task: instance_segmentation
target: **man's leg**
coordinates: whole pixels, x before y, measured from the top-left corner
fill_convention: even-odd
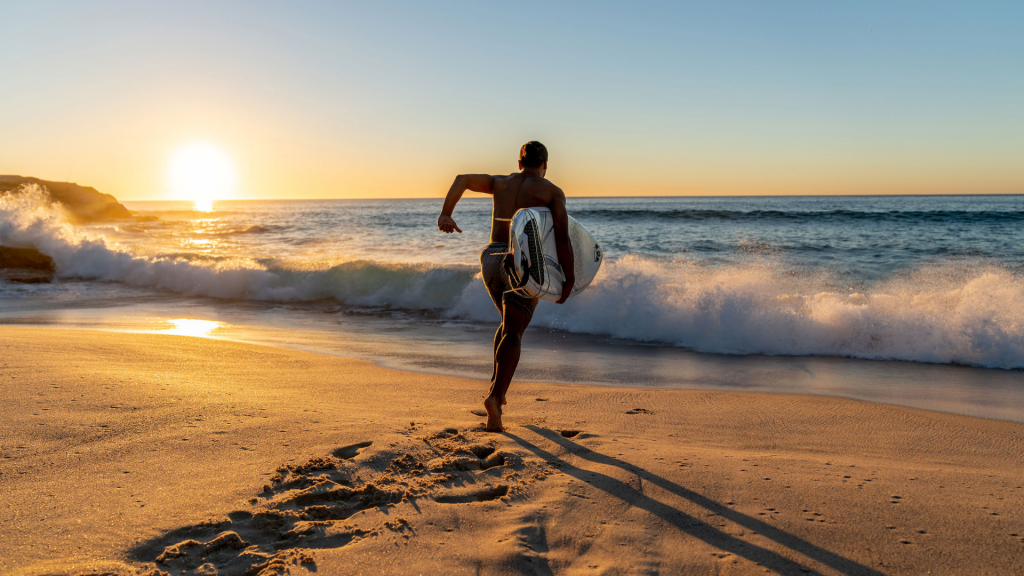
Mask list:
[[[507,245],[491,243],[483,251],[480,257],[482,278],[487,292],[502,318],[495,335],[494,344],[494,365],[491,378],[492,388],[497,372],[497,350],[501,339],[504,320],[503,305],[502,301],[504,293],[510,287],[507,281],[507,277],[503,271],[504,254],[507,250]]]
[[[492,389],[496,377],[498,364],[497,359],[497,352],[503,332],[504,319],[497,329],[494,339],[493,354],[493,367],[491,379]]]
[[[494,378],[490,392],[484,403],[488,416],[487,430],[495,432],[503,430],[501,418],[501,407],[505,402],[505,396],[509,387],[520,358],[522,336],[529,323],[530,319],[518,307],[505,304],[503,308],[503,321],[500,329],[501,337],[496,346],[495,353],[495,359]]]

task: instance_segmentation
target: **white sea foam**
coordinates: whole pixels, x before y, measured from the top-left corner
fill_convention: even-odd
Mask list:
[[[1024,368],[1024,284],[1019,276],[1002,268],[963,264],[922,268],[871,288],[867,293],[823,291],[818,287],[830,284],[827,277],[795,277],[766,259],[749,265],[709,266],[686,260],[665,260],[628,256],[607,262],[590,289],[562,306],[541,302],[533,324],[571,331],[676,345],[700,351],[732,354],[827,355],[963,364],[999,368]],[[169,290],[182,295],[275,302],[305,302],[329,299],[350,306],[433,311],[454,319],[488,322],[499,318],[473,266],[463,265],[397,264],[355,259],[330,266],[267,264],[244,258],[210,262],[141,256],[95,235],[64,223],[60,213],[47,205],[43,190],[28,189],[19,194],[0,197],[0,244],[34,248],[54,258],[58,278],[114,281],[134,286]]]
[[[0,243],[9,246],[34,248],[54,258],[57,278],[116,281],[134,286],[166,289],[182,295],[281,302],[301,302],[332,299],[347,305],[414,309],[444,309],[454,305],[463,286],[471,281],[475,272],[470,266],[433,266],[422,264],[396,264],[357,260],[341,263],[326,269],[307,269],[296,267],[269,267],[247,258],[202,263],[176,259],[138,256],[127,249],[110,245],[104,238],[66,224],[60,210],[49,205],[44,190],[31,187],[18,194],[0,197]],[[453,284],[461,289],[452,290]]]
[[[815,291],[818,279],[797,279],[770,265],[707,269],[686,261],[663,262],[628,256],[610,264],[591,288],[562,307],[550,306],[538,311],[537,322],[565,330],[672,344],[700,351],[740,354],[829,355],[964,364],[1004,368],[1024,368],[1024,285],[1019,277],[997,268],[922,270],[877,287],[867,294]]]

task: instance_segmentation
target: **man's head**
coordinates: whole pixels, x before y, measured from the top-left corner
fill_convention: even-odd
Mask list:
[[[548,156],[547,148],[541,143],[537,141],[530,141],[522,146],[520,152],[519,165],[520,169],[540,169],[542,173],[546,172]]]

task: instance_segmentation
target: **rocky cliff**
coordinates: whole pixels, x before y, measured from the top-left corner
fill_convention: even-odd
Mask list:
[[[0,194],[17,191],[22,185],[31,184],[36,184],[47,189],[51,198],[65,206],[70,214],[81,222],[90,222],[100,220],[132,218],[132,214],[111,195],[102,193],[91,187],[82,186],[72,183],[53,182],[31,177],[27,177],[8,175],[0,175]]]

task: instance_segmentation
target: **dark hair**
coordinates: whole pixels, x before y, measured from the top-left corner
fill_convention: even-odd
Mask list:
[[[523,168],[540,168],[548,159],[548,153],[546,147],[541,143],[537,141],[530,141],[522,146],[520,152],[520,161]]]

